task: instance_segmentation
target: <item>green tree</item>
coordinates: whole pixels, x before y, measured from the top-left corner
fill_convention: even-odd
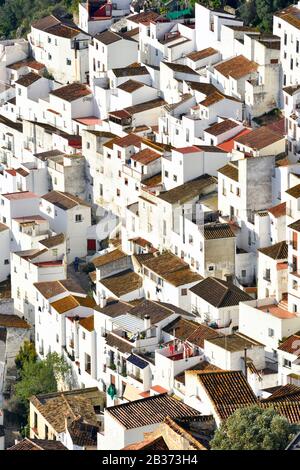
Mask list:
[[[57,385],[60,380],[68,381],[70,377],[70,367],[63,358],[56,353],[50,353],[44,361],[34,361],[30,360],[23,363],[23,367],[20,372],[20,378],[15,387],[15,396],[26,408],[28,411],[28,400],[33,395],[44,393],[48,393],[57,391]]]
[[[24,341],[24,342],[23,346],[21,346],[18,354],[15,359],[15,362],[17,369],[22,369],[25,362],[29,362],[30,361],[35,362],[37,358],[37,355],[35,349],[34,343],[33,343],[28,340]]]
[[[297,431],[297,428],[289,423],[286,419],[278,414],[273,408],[263,409],[256,405],[239,409],[229,417],[226,421],[222,423],[220,427],[216,432],[211,442],[211,446],[212,450],[280,450],[284,449]]]

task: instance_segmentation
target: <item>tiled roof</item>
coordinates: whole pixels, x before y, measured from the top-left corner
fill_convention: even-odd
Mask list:
[[[157,197],[171,204],[183,203],[188,201],[200,195],[207,194],[210,188],[215,186],[216,182],[214,178],[206,174],[187,182],[161,194]]]
[[[300,29],[300,19],[299,10],[297,6],[298,5],[292,5],[288,6],[282,10],[274,13],[274,15],[279,17],[295,28]]]
[[[198,380],[209,397],[215,411],[221,420],[225,420],[226,419],[239,408],[253,404],[257,404],[257,398],[245,378],[244,374],[240,371],[223,371],[205,372],[206,371],[197,373]]]
[[[232,352],[237,352],[241,351],[243,352],[245,348],[250,349],[256,346],[264,348],[264,345],[240,333],[232,333],[234,334],[208,339],[209,342],[227,351]]]
[[[105,412],[112,416],[116,420],[126,429],[133,429],[160,423],[168,416],[172,418],[191,416],[198,416],[199,412],[178,400],[165,394],[155,396],[138,400],[124,404],[106,408]]]
[[[119,273],[109,277],[100,280],[100,283],[111,292],[118,297],[120,297],[138,289],[141,289],[143,285],[143,280],[141,276],[131,270],[127,270],[127,271]]]
[[[24,67],[32,68],[36,70],[40,70],[46,67],[45,66],[45,65],[36,61],[36,60],[32,58],[28,58],[23,60],[22,60],[9,65],[9,66],[6,67],[13,70],[18,70]]]
[[[84,84],[76,83],[73,83],[66,85],[51,91],[50,94],[57,97],[69,102],[71,102],[83,97],[87,96],[92,94],[91,90],[85,85]]]
[[[145,86],[145,84],[144,83],[129,79],[129,80],[123,83],[117,87],[119,89],[128,93],[132,93],[137,90]]]
[[[204,237],[206,240],[211,239],[230,238],[235,237],[235,235],[232,229],[229,224],[213,223],[209,223],[211,224],[206,224],[204,227]]]
[[[217,136],[222,134],[236,127],[238,127],[239,124],[235,122],[230,119],[225,119],[222,121],[214,124],[203,130],[206,132],[214,136]]]
[[[228,78],[230,76],[235,79],[241,78],[251,73],[256,71],[259,65],[253,61],[248,60],[247,58],[242,55],[240,55],[224,61],[214,66],[214,67],[219,73]]]
[[[31,397],[30,401],[37,409],[48,423],[52,426],[57,433],[65,432],[65,418],[70,416],[73,420],[81,417],[86,423],[96,426],[98,426],[96,415],[93,407],[103,405],[103,394],[99,391],[97,387],[68,391],[60,392],[56,392],[45,394],[36,395]]]
[[[31,327],[26,321],[17,315],[11,314],[0,314],[0,327],[11,328],[13,328],[30,329]]]
[[[55,235],[48,238],[40,241],[39,243],[40,243],[47,248],[51,248],[63,243],[65,240],[65,235],[62,233]]]
[[[46,32],[53,35],[70,39],[78,35],[81,31],[73,21],[67,20],[62,20],[57,17],[53,15],[50,15],[33,22],[32,25],[33,28]]]
[[[85,329],[90,332],[92,332],[94,329],[94,315],[90,315],[90,316],[82,318],[79,320],[79,324]]]
[[[113,334],[109,333],[106,338],[106,344],[110,347],[119,350],[121,353],[126,354],[130,354],[132,353],[133,345],[119,337]]]
[[[128,134],[123,137],[119,137],[116,139],[114,139],[114,144],[122,148],[126,148],[130,146],[134,146],[140,148],[141,146],[142,138],[136,134],[132,133]]]
[[[131,156],[131,160],[136,161],[143,165],[148,165],[148,164],[153,162],[161,157],[161,155],[151,149],[147,148],[146,148]]]
[[[39,292],[47,299],[68,291],[73,292],[71,293],[85,294],[85,292],[79,284],[72,279],[67,279],[59,281],[44,281],[33,284]]]
[[[109,252],[105,254],[95,258],[91,261],[95,267],[96,268],[98,268],[105,265],[119,260],[128,257],[126,256],[129,256],[119,249],[115,249],[115,250]]]
[[[299,91],[300,89],[300,84],[295,84],[297,85],[288,86],[283,88],[283,92],[287,93],[288,95],[293,96],[294,93]]]
[[[34,283],[34,285],[39,292],[47,299],[48,299],[55,296],[60,294],[66,292],[66,290],[62,284],[58,281],[44,281],[42,282]]]
[[[250,132],[239,137],[235,138],[235,143],[236,142],[250,148],[255,150],[259,150],[264,148],[270,145],[283,139],[283,136],[278,132],[273,131],[273,130],[266,126],[263,126],[255,129]]]
[[[282,242],[277,243],[268,247],[258,249],[258,251],[271,258],[275,260],[283,259],[287,259],[288,255],[288,246],[286,241],[282,241]]]
[[[175,286],[179,286],[194,282],[203,278],[199,274],[190,270],[189,265],[168,251],[157,256],[155,256],[143,262],[144,266],[163,278],[167,282]]]
[[[214,277],[207,277],[191,288],[190,289],[193,293],[207,302],[217,308],[221,308],[231,306],[239,305],[239,301],[248,301],[252,299],[248,294],[237,287],[233,284],[224,280],[219,279]]]
[[[286,202],[282,202],[284,203],[276,204],[278,205],[272,207],[268,209],[269,214],[270,213],[276,218],[286,215]]]
[[[114,298],[109,298],[106,300],[106,304],[104,307],[100,307],[98,304],[95,308],[95,309],[112,318],[114,318],[118,316],[126,313],[130,311],[134,307],[128,303],[120,301]]]
[[[43,199],[56,206],[64,210],[68,210],[73,208],[79,205],[89,207],[91,206],[83,200],[67,192],[56,191],[52,191],[42,196],[42,200]]]
[[[83,419],[74,419],[68,426],[68,431],[71,437],[73,444],[77,446],[84,447],[97,447],[97,434],[99,430],[99,426],[83,422]]]
[[[297,355],[297,357],[300,356],[300,335],[294,334],[281,343],[278,349],[287,353]]]
[[[162,329],[162,330],[182,341],[186,341],[202,348],[204,347],[204,340],[223,336],[223,334],[212,328],[206,325],[197,323],[193,321],[182,318],[178,318],[172,322]]]
[[[286,401],[288,402],[293,401],[300,401],[300,387],[297,386],[293,384],[287,384],[285,385],[280,387],[276,390],[267,398],[262,401],[265,402],[272,402],[277,401],[275,402]]]
[[[33,72],[29,72],[29,73],[20,77],[15,83],[18,85],[25,86],[23,87],[28,87],[34,83],[42,78],[41,76]]]
[[[48,440],[36,439],[26,438],[9,448],[6,450],[19,451],[29,451],[40,450],[38,451],[45,450],[51,451],[62,450],[68,450],[62,443],[61,441],[56,440]]]
[[[140,442],[134,443],[136,444],[131,444],[123,448],[122,450],[143,450],[160,451],[169,450],[169,449],[162,436],[157,436],[159,437],[146,439]]]
[[[199,76],[198,73],[186,65],[177,63],[167,62],[161,62],[164,64],[173,71],[175,72],[187,74],[191,75],[195,75]]]
[[[200,103],[202,106],[207,107],[214,105],[216,103],[225,99],[225,95],[224,95],[218,91],[213,93],[208,96],[202,101]]]
[[[260,407],[267,408],[271,407],[278,413],[282,416],[286,418],[291,424],[299,424],[300,422],[300,402],[298,398],[296,401],[280,401],[264,402],[260,403]]]
[[[300,196],[300,184],[297,185],[287,190],[286,193],[291,196],[295,198],[299,198]]]
[[[104,31],[95,35],[95,39],[99,41],[103,44],[105,45],[109,45],[111,44],[119,41],[122,40],[122,37],[118,34],[109,30],[105,30],[107,31]]]
[[[206,58],[210,56],[218,53],[218,51],[211,47],[209,47],[198,51],[187,54],[187,56],[185,56],[195,62]]]
[[[218,173],[220,173],[234,181],[238,182],[239,180],[239,171],[237,166],[231,163],[229,163],[227,164],[219,169],[218,168]]]
[[[53,309],[57,312],[61,314],[62,314],[68,311],[76,308],[80,306],[88,307],[89,308],[93,308],[96,304],[93,298],[89,297],[82,297],[71,295],[67,296],[53,302],[50,304]]]
[[[127,20],[134,22],[138,24],[140,23],[143,24],[149,24],[151,20],[152,21],[154,21],[161,16],[157,13],[153,11],[146,11],[144,12],[138,13],[127,17]]]
[[[204,360],[193,366],[179,374],[175,376],[175,380],[185,385],[185,376],[186,372],[194,372],[197,376],[198,371],[219,371],[223,370],[221,369],[205,360]]]
[[[143,319],[146,315],[150,317],[151,324],[154,325],[164,320],[175,313],[183,314],[188,312],[184,311],[171,304],[167,304],[162,302],[157,302],[150,300],[144,300],[133,308],[130,312],[130,314]]]
[[[116,77],[120,78],[121,77],[126,77],[144,75],[148,75],[149,73],[146,67],[141,65],[137,67],[135,67],[129,66],[120,68],[116,68],[112,69],[112,71]]]

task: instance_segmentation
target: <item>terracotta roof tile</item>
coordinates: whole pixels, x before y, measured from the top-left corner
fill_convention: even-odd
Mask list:
[[[20,85],[26,87],[28,87],[34,83],[42,78],[41,76],[33,72],[29,72],[28,74],[21,76],[16,82],[15,81],[16,85]]]
[[[259,65],[253,61],[249,61],[247,58],[242,55],[240,55],[224,61],[214,66],[214,67],[219,73],[228,78],[230,76],[235,79],[241,78],[251,73],[256,71]]]
[[[71,102],[81,98],[92,94],[91,90],[85,85],[84,84],[76,83],[72,83],[67,85],[66,85],[51,91],[50,94],[57,97],[69,102]]]
[[[283,242],[280,242],[265,248],[258,249],[258,251],[271,258],[275,260],[287,259],[288,255],[288,246],[286,241],[281,241]]]
[[[229,238],[235,237],[235,235],[230,225],[225,223],[226,224],[216,223],[209,223],[211,224],[206,224],[204,227],[204,236],[206,240],[212,239]]]
[[[209,47],[198,51],[187,54],[187,56],[185,56],[195,62],[206,58],[212,55],[217,54],[218,54],[218,51],[211,47]]]
[[[231,283],[214,277],[207,277],[194,286],[190,289],[193,293],[207,302],[217,308],[221,308],[231,306],[239,305],[239,301],[248,301],[252,298],[246,293]]]
[[[226,419],[239,408],[244,407],[248,405],[257,404],[258,401],[250,386],[241,371],[226,371],[202,372],[200,371],[197,376],[200,383],[209,397],[215,411],[221,420],[225,420]]]
[[[105,412],[112,416],[116,420],[126,429],[133,429],[151,425],[162,422],[168,415],[172,418],[191,416],[198,416],[199,412],[178,400],[165,394],[155,396],[134,401],[124,404],[106,408]]]
[[[234,140],[238,143],[255,150],[259,150],[264,148],[270,145],[283,139],[283,136],[279,133],[274,131],[267,126],[263,126],[253,130],[250,132],[239,137],[235,137]]]

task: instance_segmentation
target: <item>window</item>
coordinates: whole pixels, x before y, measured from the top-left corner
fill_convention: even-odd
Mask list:
[[[236,195],[239,196],[240,196],[240,188],[236,188]]]
[[[90,142],[87,142],[86,144],[86,148],[89,149],[90,149]]]
[[[20,96],[22,92],[20,87],[19,89],[18,87],[18,95]]]
[[[291,368],[291,361],[286,359],[284,359],[283,362],[283,366],[289,368]]]
[[[271,328],[269,328],[268,331],[268,336],[270,337],[274,337],[274,330]]]
[[[80,214],[76,214],[75,217],[75,222],[82,222],[83,218],[82,220],[82,215]]]
[[[215,266],[212,265],[208,266],[208,271],[214,271],[214,267]]]
[[[120,189],[117,189],[116,192],[118,197],[122,196],[121,195],[121,193]]]
[[[38,416],[36,412],[34,412],[34,429],[37,430],[38,426]]]
[[[299,53],[299,42],[300,41],[296,40],[296,53]]]
[[[292,236],[292,246],[294,250],[297,250],[297,232],[293,231]]]
[[[9,264],[9,260],[7,259],[5,259],[4,262],[5,265],[8,265]]]
[[[265,274],[265,280],[270,281],[270,269],[266,269]]]
[[[173,175],[173,181],[176,182],[177,182],[177,175]]]
[[[59,343],[59,336],[60,335],[56,334],[56,342]]]
[[[120,152],[118,149],[117,154],[118,159],[121,159],[121,150]]]
[[[187,288],[183,288],[182,290],[181,288],[181,294],[182,296],[186,296],[187,294]]]
[[[292,283],[292,288],[295,290],[299,289],[298,288],[298,284],[296,280],[293,280]]]
[[[164,173],[166,178],[168,178],[168,171],[164,171],[166,172]],[[1,202],[2,202],[2,201],[1,200]]]
[[[70,61],[72,60],[67,58],[66,60],[66,64],[69,66],[70,66],[72,62]]]
[[[82,333],[82,339],[85,340],[86,339],[86,335],[84,331]]]
[[[284,33],[284,45],[287,45],[287,35],[288,34]]]
[[[247,270],[242,270],[241,272],[241,276],[244,277],[246,277],[247,272],[245,271]]]
[[[51,37],[48,36],[48,43],[51,43]]]
[[[85,373],[86,371],[89,375],[91,372],[91,359],[90,355],[85,353]]]
[[[52,57],[50,53],[48,53],[48,60],[52,60]]]
[[[52,254],[53,256],[57,256],[58,254],[58,249],[56,248],[54,249],[52,249]]]
[[[47,425],[45,425],[45,439],[48,440],[49,438],[49,430]]]

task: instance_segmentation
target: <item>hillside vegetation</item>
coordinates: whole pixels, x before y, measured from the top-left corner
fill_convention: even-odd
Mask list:
[[[29,31],[31,22],[35,20],[52,13],[61,14],[69,13],[71,17],[73,12],[77,10],[79,0],[62,0],[58,1],[52,0],[0,0],[0,38],[5,38],[22,37]],[[272,13],[283,8],[292,2],[285,0],[230,0],[229,2],[225,0],[200,0],[200,2],[212,8],[220,8],[227,4],[237,9],[238,16],[242,18],[246,25],[256,26],[264,31],[272,31]],[[197,0],[179,0],[178,4],[183,6],[193,6]],[[158,6],[157,0],[155,0],[152,5]]]
[[[61,14],[70,13],[70,16],[73,11],[77,9],[78,4],[78,0],[62,0],[58,1],[52,0],[0,0],[0,37],[4,38],[23,37],[30,29],[30,24],[34,21],[42,17],[52,13]]]

